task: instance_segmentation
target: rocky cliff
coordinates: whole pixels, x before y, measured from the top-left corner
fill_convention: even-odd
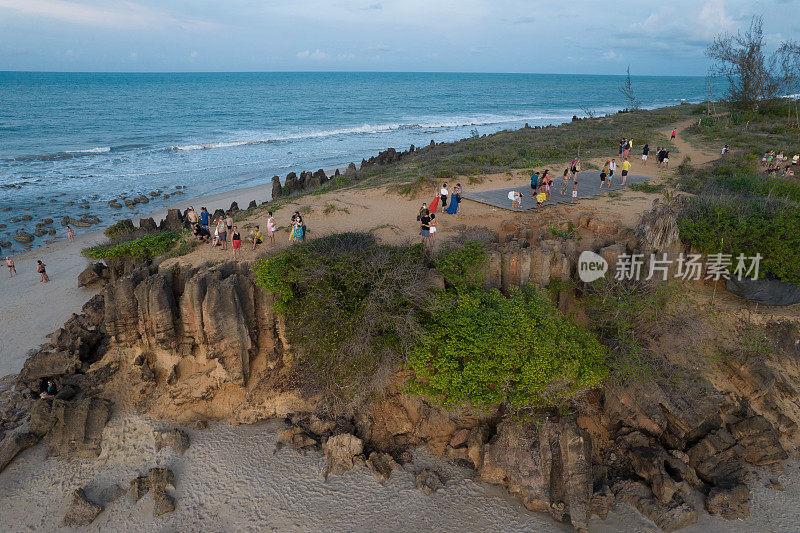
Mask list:
[[[711,374],[690,373],[683,367],[666,368],[673,379],[611,381],[582,400],[570,413],[540,412],[522,420],[501,406],[483,413],[468,409],[446,410],[425,399],[400,393],[403,374],[399,372],[392,388],[369,405],[335,417],[301,390],[281,317],[272,312],[272,296],[256,286],[249,264],[231,263],[165,270],[144,262],[108,265],[112,273],[101,294],[91,300],[39,349],[32,351],[13,388],[3,384],[0,465],[5,465],[19,452],[43,437],[52,456],[89,457],[98,455],[102,429],[114,408],[130,409],[183,423],[212,418],[243,424],[270,417],[287,417],[292,427],[283,439],[301,451],[324,451],[333,474],[364,463],[384,480],[414,446],[426,446],[443,457],[475,469],[479,480],[504,485],[531,510],[543,511],[584,531],[592,515],[603,516],[618,502],[629,503],[667,532],[697,521],[692,495],[702,494],[708,511],[730,519],[749,515],[749,465],[768,465],[785,459],[787,448],[797,446],[800,414],[796,384],[800,378],[800,349],[796,324],[770,324],[770,357],[729,356]],[[490,254],[489,285],[503,288],[526,282],[545,284],[555,278],[571,278],[576,255],[583,247],[606,255],[630,249],[629,234],[589,219],[580,225],[594,228],[596,238],[582,242],[527,236],[524,229],[510,227]],[[418,486],[431,492],[443,481],[431,472],[420,472]],[[54,380],[59,392],[55,398],[38,399],[45,380]]]

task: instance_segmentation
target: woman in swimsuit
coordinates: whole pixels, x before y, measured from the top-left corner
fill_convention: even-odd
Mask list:
[[[241,246],[241,238],[237,226],[233,225],[232,228],[231,239],[233,251],[234,260],[238,259],[238,252]]]
[[[37,260],[37,272],[40,273],[40,277],[41,277],[40,281],[45,283],[50,281],[48,276],[46,272],[46,266],[41,260]]]

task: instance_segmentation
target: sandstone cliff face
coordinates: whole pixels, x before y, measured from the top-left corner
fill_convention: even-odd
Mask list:
[[[114,343],[142,349],[154,355],[150,362],[156,372],[168,372],[184,358],[215,362],[223,380],[245,387],[248,383],[256,356],[262,355],[272,362],[281,357],[283,348],[277,333],[277,318],[273,312],[271,296],[257,287],[247,265],[230,264],[160,273],[151,268],[142,268],[124,275],[115,283],[107,285],[104,291],[105,307],[104,323],[106,331]]]

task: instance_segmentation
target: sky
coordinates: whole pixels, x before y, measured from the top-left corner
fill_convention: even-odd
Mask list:
[[[573,0],[275,0],[0,0],[0,70],[158,72],[189,71],[416,71],[623,74],[629,64],[633,75],[704,75],[709,65],[703,51],[718,32],[734,32],[748,24],[752,15],[763,15],[766,40],[772,45],[788,38],[800,38],[800,0],[667,0],[662,2]]]

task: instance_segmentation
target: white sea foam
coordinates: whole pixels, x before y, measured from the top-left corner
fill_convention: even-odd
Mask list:
[[[229,141],[222,141],[171,146],[168,150],[206,150],[210,149],[263,144],[268,143],[346,135],[366,135],[384,133],[404,129],[444,129],[473,126],[482,126],[538,120],[561,121],[570,119],[572,115],[544,115],[540,115],[465,117],[454,117],[448,120],[425,122],[391,123],[374,125],[366,123],[360,126],[332,129],[327,129],[291,134],[277,135],[265,138],[246,139]]]
[[[106,153],[111,151],[111,147],[96,147],[91,149],[79,150],[69,150],[64,153],[77,154],[87,154],[102,153]]]

